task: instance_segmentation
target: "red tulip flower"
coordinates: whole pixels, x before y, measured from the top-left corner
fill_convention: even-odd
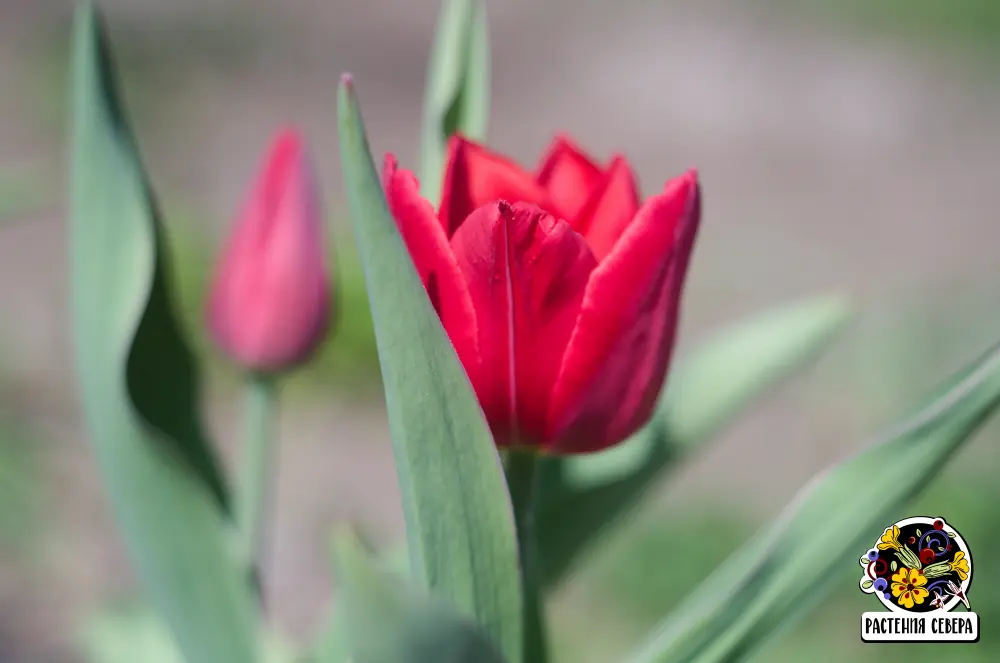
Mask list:
[[[257,372],[270,373],[289,369],[305,361],[322,341],[328,326],[330,293],[318,198],[313,174],[302,138],[294,130],[285,129],[275,137],[260,174],[253,186],[221,255],[210,293],[207,315],[210,332],[222,351],[243,367]]]
[[[414,174],[397,168],[396,158],[387,154],[383,176],[387,201],[430,298],[466,370],[499,447],[534,447],[557,453],[581,453],[607,448],[630,436],[650,418],[665,378],[673,347],[684,280],[700,217],[700,192],[695,170],[667,182],[662,191],[641,203],[634,177],[626,160],[618,156],[602,168],[565,138],[557,138],[534,174],[507,159],[459,136],[451,140],[439,211],[419,195]]]

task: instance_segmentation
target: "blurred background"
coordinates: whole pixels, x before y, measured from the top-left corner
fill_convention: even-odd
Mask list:
[[[599,546],[552,602],[559,660],[585,663],[614,660],[721,560],[778,511],[813,473],[857,450],[944,377],[1000,337],[998,189],[1000,182],[1000,3],[989,0],[736,0],[668,1],[495,0],[489,3],[494,63],[491,143],[526,164],[533,164],[554,131],[569,131],[599,159],[621,150],[630,157],[648,192],[692,164],[700,168],[708,205],[686,296],[680,354],[727,325],[790,299],[842,289],[858,299],[860,318],[819,363],[773,396],[660,486],[624,534]],[[104,0],[137,133],[165,210],[183,308],[192,338],[209,355],[199,316],[211,257],[275,127],[292,121],[308,133],[324,182],[339,279],[340,327],[319,361],[288,385],[272,541],[265,577],[276,622],[287,637],[303,639],[324,622],[333,592],[323,546],[331,524],[345,520],[361,521],[386,543],[399,537],[402,523],[365,297],[344,214],[335,130],[335,89],[341,70],[354,72],[375,154],[390,150],[414,168],[424,71],[437,11],[437,0],[324,1]],[[83,663],[101,631],[95,615],[129,606],[137,594],[82,432],[75,396],[67,329],[65,223],[67,48],[71,8],[68,0],[0,0],[0,660],[4,663]],[[1000,567],[992,567],[1000,541],[997,426],[988,428],[905,515],[942,515],[958,528],[976,553],[977,567],[970,598],[984,625],[979,645],[861,645],[858,613],[875,608],[858,590],[858,559],[844,559],[842,586],[820,609],[759,655],[765,661],[995,661],[1000,649]],[[207,375],[212,426],[229,459],[235,447],[233,373],[213,359]]]

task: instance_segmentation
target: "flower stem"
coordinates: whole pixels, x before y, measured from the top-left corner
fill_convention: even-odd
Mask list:
[[[539,478],[537,454],[531,451],[511,450],[506,455],[505,470],[515,518],[520,556],[524,607],[524,663],[546,663],[548,658],[547,636],[537,546],[537,536],[535,525],[537,487]]]
[[[245,445],[243,451],[243,468],[235,512],[241,543],[241,548],[248,572],[255,583],[259,583],[259,567],[264,538],[263,534],[268,496],[274,433],[276,395],[273,381],[266,376],[250,375],[247,380],[244,424]]]

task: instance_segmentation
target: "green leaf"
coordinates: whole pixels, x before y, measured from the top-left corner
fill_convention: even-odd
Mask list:
[[[657,479],[689,453],[702,445],[769,389],[819,354],[851,317],[852,309],[845,299],[838,296],[823,296],[768,312],[725,332],[671,371],[668,387],[651,422],[631,439],[606,452],[589,456],[547,458],[544,470],[538,528],[544,573],[550,585],[560,581],[581,553],[611,524],[629,512]]]
[[[381,366],[395,460],[403,504],[411,571],[416,583],[448,599],[484,627],[512,663],[521,661],[521,595],[517,547],[511,507],[499,459],[488,427],[470,383],[429,300],[389,211],[371,157],[352,83],[345,77],[339,92],[339,130],[345,186],[368,291]]]
[[[338,605],[331,616],[328,623],[313,646],[308,659],[308,663],[349,663],[349,653],[347,641],[347,628],[343,605]],[[409,559],[405,547],[400,546],[390,549],[389,553],[383,555],[382,563],[388,570],[400,577],[407,577],[409,573]]]
[[[422,195],[436,205],[440,198],[448,139],[457,131],[477,141],[485,140],[488,122],[490,87],[490,58],[486,9],[484,0],[443,0],[428,68],[422,123],[421,158],[420,178]]]
[[[874,585],[874,581],[870,580],[865,580],[862,584],[862,588],[864,589],[868,589],[872,587]]]
[[[816,606],[842,577],[839,570],[896,518],[907,501],[922,490],[1000,404],[1000,344],[979,361],[953,378],[940,396],[930,401],[922,410],[889,431],[878,444],[816,477],[773,525],[732,556],[664,622],[647,644],[631,659],[631,663],[704,663],[744,660],[768,638]]]
[[[415,591],[400,578],[394,578],[376,570],[355,537],[347,533],[334,538],[334,561],[341,587],[351,660],[358,663],[503,663],[503,658],[485,633],[473,622],[459,613],[441,599]]]
[[[218,465],[198,421],[196,368],[171,310],[157,211],[119,99],[109,49],[99,17],[86,3],[76,11],[74,40],[73,151],[70,237],[73,331],[78,378],[85,420],[97,454],[99,466],[138,577],[172,629],[188,663],[251,662],[255,660],[252,597],[243,576],[231,562],[227,543],[226,492]]]

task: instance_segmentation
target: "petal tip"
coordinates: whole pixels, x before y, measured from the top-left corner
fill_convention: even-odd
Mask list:
[[[398,168],[398,160],[393,153],[387,152],[384,157],[383,162],[383,171],[385,174],[394,173]]]
[[[278,127],[273,136],[272,143],[272,150],[279,153],[288,154],[297,153],[303,151],[305,146],[305,139],[303,133],[296,125],[289,124]]]
[[[663,193],[669,195],[680,195],[686,199],[696,199],[700,198],[700,183],[699,172],[697,168],[691,167],[684,174],[667,181],[664,186]]]

